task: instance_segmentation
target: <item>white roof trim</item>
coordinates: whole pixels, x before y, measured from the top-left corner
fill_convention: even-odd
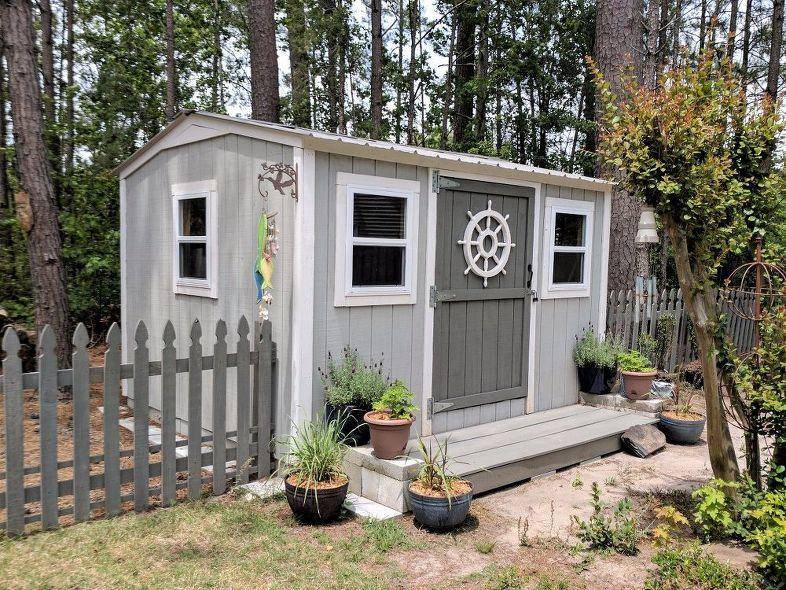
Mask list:
[[[579,175],[510,162],[501,159],[399,144],[383,141],[345,136],[279,124],[196,111],[188,111],[182,113],[164,129],[116,169],[120,178],[126,178],[162,150],[227,134],[236,134],[279,143],[290,146],[405,163],[448,171],[463,171],[487,174],[492,176],[555,184],[599,191],[608,191],[613,186],[612,182]]]

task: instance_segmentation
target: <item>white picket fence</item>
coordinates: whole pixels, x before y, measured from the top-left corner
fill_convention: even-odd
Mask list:
[[[684,307],[681,290],[672,289],[653,293],[629,291],[610,291],[607,300],[607,333],[612,334],[626,347],[635,349],[642,334],[648,334],[655,339],[658,334],[658,320],[667,314],[675,317],[675,327],[664,356],[666,371],[672,371],[682,364],[696,359],[695,345],[691,342],[688,314]],[[750,320],[744,319],[730,312],[728,300],[718,294],[715,299],[719,309],[726,317],[727,331],[739,352],[747,352],[753,347],[754,333],[754,323]],[[748,294],[734,292],[730,295],[735,305],[752,311],[753,297]]]
[[[162,336],[161,361],[149,361],[148,330],[142,321],[136,327],[132,364],[121,363],[121,331],[115,323],[108,332],[103,366],[89,366],[87,329],[81,324],[75,329],[72,369],[57,369],[54,333],[47,325],[39,335],[37,372],[22,373],[19,338],[11,327],[6,330],[1,344],[5,355],[0,383],[0,392],[4,398],[4,444],[0,445],[6,468],[0,474],[0,511],[5,510],[5,520],[0,527],[13,535],[24,534],[27,524],[40,521],[43,529],[58,528],[61,516],[72,515],[75,522],[87,521],[97,509],[113,517],[121,512],[123,503],[132,502],[135,512],[149,509],[151,496],[159,497],[163,506],[171,505],[178,497],[177,490],[186,489],[189,500],[201,498],[204,484],[212,485],[212,494],[224,494],[230,481],[247,482],[251,474],[269,475],[272,406],[274,393],[275,345],[272,341],[270,321],[255,325],[252,350],[247,319],[241,318],[236,329],[235,352],[227,352],[227,324],[222,320],[215,325],[213,355],[202,355],[202,328],[197,320],[191,326],[188,358],[176,358],[174,327],[168,322]],[[25,424],[25,391],[36,390],[40,456],[40,465],[25,465],[24,422]],[[72,388],[72,458],[58,460],[58,394],[62,387]],[[90,384],[103,385],[103,454],[91,454]],[[127,380],[133,389],[133,448],[120,449],[121,380]],[[176,433],[177,373],[187,373],[187,438]],[[203,375],[212,374],[212,434],[204,435],[202,425]],[[228,369],[234,369],[236,416],[226,420]],[[149,407],[150,380],[161,378],[161,408]],[[153,416],[161,422],[160,437],[151,437]],[[226,422],[237,425],[235,430],[227,431]],[[151,486],[151,478],[159,478],[160,483]],[[206,466],[212,474],[202,474]]]

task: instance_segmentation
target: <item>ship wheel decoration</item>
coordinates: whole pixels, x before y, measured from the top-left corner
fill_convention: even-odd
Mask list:
[[[489,199],[487,208],[474,214],[468,210],[469,221],[465,230],[463,239],[458,240],[458,244],[463,246],[464,257],[468,265],[464,272],[465,276],[471,271],[478,276],[483,278],[484,288],[488,283],[488,279],[501,273],[506,274],[505,267],[508,261],[511,250],[516,245],[511,240],[511,234],[508,222],[509,215],[503,215],[492,208],[492,201]]]

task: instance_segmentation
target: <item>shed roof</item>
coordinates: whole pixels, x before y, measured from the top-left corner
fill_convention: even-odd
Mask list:
[[[116,171],[121,179],[127,177],[162,150],[227,134],[234,134],[262,139],[296,147],[405,163],[435,168],[445,171],[461,171],[478,173],[496,177],[557,184],[592,190],[607,191],[614,183],[605,180],[512,162],[498,158],[401,144],[385,141],[359,138],[287,125],[200,111],[187,110],[182,112],[161,131],[119,166]]]

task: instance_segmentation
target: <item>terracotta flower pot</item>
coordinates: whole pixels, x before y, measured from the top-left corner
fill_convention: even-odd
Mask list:
[[[633,400],[639,400],[646,399],[650,393],[652,386],[652,382],[657,375],[657,371],[647,372],[634,372],[622,371],[624,390],[625,396]]]
[[[371,432],[371,443],[376,457],[382,459],[393,459],[403,454],[408,443],[411,426],[415,420],[414,415],[409,419],[385,419],[383,412],[371,411],[364,414],[364,421],[369,424]]]

